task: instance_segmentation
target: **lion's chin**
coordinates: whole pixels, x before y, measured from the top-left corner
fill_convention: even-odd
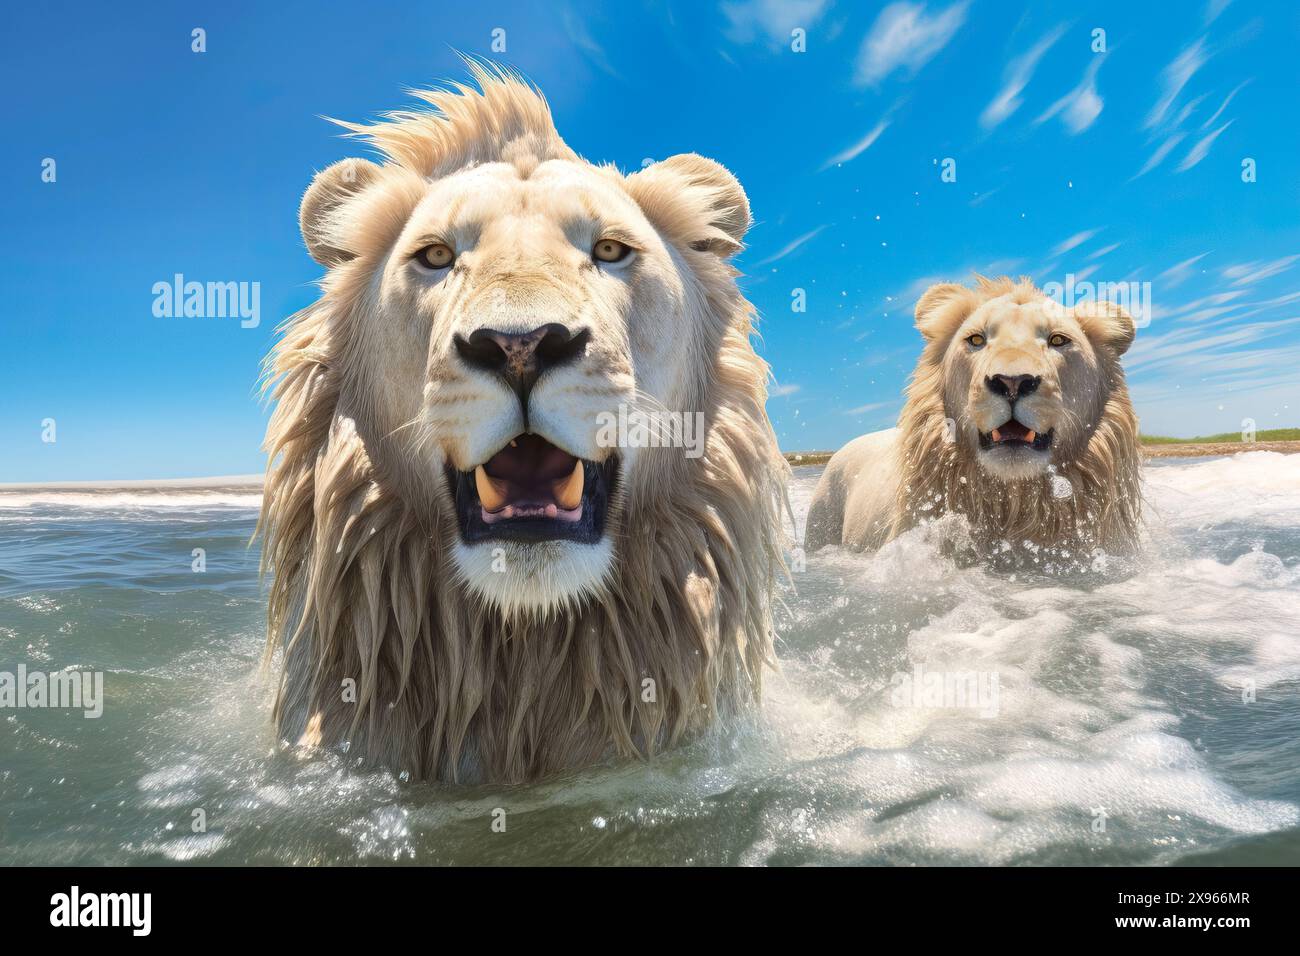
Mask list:
[[[469,591],[507,617],[545,616],[590,598],[603,588],[613,565],[613,543],[607,536],[596,542],[548,541],[533,542],[491,541],[472,544],[457,541],[453,551],[456,568],[463,583]]]
[[[977,460],[982,470],[990,476],[1005,482],[1023,481],[1036,478],[1046,472],[1050,463],[1050,452],[1032,449],[1028,447],[1008,448],[995,447],[990,449],[981,449],[977,451]]]

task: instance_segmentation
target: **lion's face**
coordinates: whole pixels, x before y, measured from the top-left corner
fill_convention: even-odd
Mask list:
[[[502,603],[543,606],[598,585],[611,566],[620,485],[636,467],[626,451],[597,442],[599,415],[633,403],[639,390],[676,409],[685,396],[699,329],[684,319],[685,283],[670,253],[616,175],[577,161],[551,160],[524,174],[513,164],[489,164],[434,182],[411,216],[384,268],[373,332],[377,355],[412,355],[398,382],[384,366],[377,367],[371,384],[377,401],[394,400],[391,419],[413,421],[430,442],[408,465],[442,479],[457,526],[456,561],[468,584]],[[430,263],[430,246],[443,257]]]
[[[739,236],[716,238],[715,217],[747,205],[733,177],[715,163],[691,156],[673,158],[629,178],[573,157],[486,162],[429,181],[375,167],[350,177],[367,181],[354,203],[373,210],[352,212],[357,220],[396,220],[400,225],[374,254],[362,307],[356,311],[346,400],[373,459],[391,485],[451,516],[448,546],[465,586],[507,612],[544,612],[599,588],[611,569],[624,508],[644,478],[637,449],[614,447],[605,424],[638,402],[689,413],[703,407],[720,331],[703,304],[698,268],[721,268],[716,255],[737,249]],[[665,188],[688,193],[703,178],[713,200],[694,234],[672,215],[653,223],[646,210],[660,211]]]
[[[1081,454],[1103,414],[1118,367],[1116,360],[1133,336],[1132,320],[1117,307],[1102,305],[1067,310],[1040,293],[1028,294],[1023,287],[979,303],[957,301],[957,309],[926,322],[918,305],[918,318],[923,330],[941,334],[943,402],[953,440],[961,442],[988,475],[1007,482],[1036,477],[1054,463],[1071,462]]]

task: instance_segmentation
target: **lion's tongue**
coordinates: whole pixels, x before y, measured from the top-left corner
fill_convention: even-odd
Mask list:
[[[476,484],[483,507],[483,519],[489,523],[504,519],[541,517],[572,521],[580,520],[582,510],[582,494],[585,476],[582,461],[535,435],[521,435],[475,471]]]
[[[1012,419],[998,428],[994,429],[992,435],[994,442],[1003,442],[1012,440],[1019,441],[1032,441],[1030,430],[1016,420]]]

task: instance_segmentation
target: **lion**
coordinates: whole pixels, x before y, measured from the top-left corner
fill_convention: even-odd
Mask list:
[[[613,759],[648,757],[758,703],[764,669],[773,664],[771,601],[783,560],[782,502],[789,473],[764,410],[770,369],[752,347],[755,317],[730,262],[751,222],[748,200],[737,179],[717,162],[692,154],[675,155],[630,175],[580,159],[559,137],[542,93],[509,70],[472,61],[473,83],[414,93],[432,107],[392,113],[372,124],[339,123],[380,151],[382,163],[347,158],[317,174],[301,203],[300,226],[308,251],[326,270],[320,299],[289,319],[267,362],[267,384],[275,403],[264,446],[269,459],[260,523],[265,568],[273,574],[268,613],[268,661],[282,660],[274,718],[285,741],[336,749],[412,778],[456,783],[521,782]],[[699,455],[637,441],[620,448],[601,438],[618,410],[649,408],[697,413],[704,424]]]
[[[1133,318],[1119,305],[1094,301],[1067,310],[1036,288],[1028,277],[990,279],[978,276],[976,288],[947,283],[931,286],[918,302],[914,316],[926,343],[909,384],[897,427],[859,437],[832,456],[816,488],[807,520],[806,551],[837,543],[854,550],[875,549],[923,521],[954,514],[964,517],[961,549],[982,556],[1011,551],[1036,561],[1046,554],[1055,566],[1081,566],[1101,551],[1125,552],[1136,544],[1140,520],[1138,425],[1119,360],[1136,336]]]

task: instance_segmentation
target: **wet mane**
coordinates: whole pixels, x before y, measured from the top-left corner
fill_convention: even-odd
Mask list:
[[[993,298],[1010,294],[1015,302],[1027,302],[1042,295],[1028,278],[978,278],[978,287],[947,305],[930,327],[932,332],[908,387],[906,402],[899,421],[902,475],[891,538],[928,517],[952,511],[966,516],[977,550],[1005,540],[1016,546],[1025,542],[1085,557],[1097,549],[1118,550],[1134,546],[1140,527],[1140,461],[1138,424],[1118,360],[1099,352],[1101,386],[1105,399],[1101,418],[1080,455],[1045,474],[1014,483],[1011,490],[995,486],[979,466],[971,449],[963,442],[950,440],[946,433],[943,356],[953,333],[974,307]]]

